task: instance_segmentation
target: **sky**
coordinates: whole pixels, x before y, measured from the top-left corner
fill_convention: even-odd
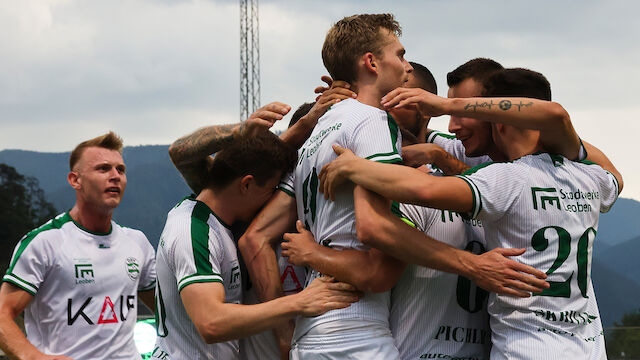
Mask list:
[[[112,129],[120,134],[127,145],[167,144],[201,126],[239,122],[239,1],[189,0],[9,0],[0,2],[0,148],[56,152],[70,151],[77,143]],[[407,59],[426,65],[437,79],[440,95],[446,96],[446,73],[474,57],[491,57],[507,67],[524,67],[544,73],[552,85],[553,99],[566,108],[579,135],[605,152],[624,176],[625,188],[621,196],[640,200],[640,168],[631,149],[640,130],[640,41],[640,1],[455,1],[356,0],[294,1],[262,0],[259,6],[260,28],[261,104],[279,100],[295,107],[314,98],[313,90],[326,72],[319,56],[326,31],[340,18],[357,13],[393,12],[402,26]],[[448,116],[431,120],[432,128],[447,130]],[[288,117],[275,127],[284,129]]]

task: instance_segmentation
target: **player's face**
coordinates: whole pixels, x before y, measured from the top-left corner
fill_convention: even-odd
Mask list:
[[[280,181],[282,175],[279,171],[274,177],[265,182],[265,184],[261,186],[254,182],[251,184],[246,197],[247,198],[245,210],[241,220],[248,222],[250,222],[276,191],[276,188]]]
[[[378,72],[378,83],[380,92],[384,95],[396,88],[401,86],[409,80],[409,73],[414,70],[404,57],[405,49],[394,34],[387,30],[381,29],[385,44],[382,48],[379,56],[376,56],[376,64]]]
[[[465,154],[468,156],[479,156],[489,154],[491,148],[494,147],[492,136],[491,124],[487,122],[471,118],[455,116],[451,116],[449,124],[449,132],[454,133],[459,140],[461,140],[465,148]],[[482,95],[482,85],[473,79],[469,78],[455,86],[448,89],[448,98],[458,98],[477,97]]]
[[[417,110],[418,109],[411,107],[413,108],[401,108],[389,110],[389,111],[398,124],[400,126],[404,128],[411,133],[416,136],[418,136],[421,129],[423,119]],[[403,86],[407,88],[419,88],[420,85],[413,72],[410,72],[409,75],[408,80]]]
[[[89,147],[84,150],[81,157],[76,165],[77,181],[77,194],[86,204],[94,208],[109,212],[116,208],[119,204],[122,198],[127,183],[127,179],[125,173],[125,166],[121,155],[118,151],[97,147]]]

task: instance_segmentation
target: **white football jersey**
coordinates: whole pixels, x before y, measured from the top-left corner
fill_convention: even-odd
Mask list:
[[[193,196],[185,199],[169,212],[160,240],[157,253],[156,319],[158,336],[152,358],[165,360],[196,359],[225,360],[237,359],[239,350],[238,340],[209,344],[205,343],[185,309],[180,296],[182,289],[194,283],[217,282],[224,286],[226,303],[240,303],[242,296],[241,275],[236,247],[229,226],[219,219],[206,204],[197,200]]]
[[[25,324],[28,340],[44,354],[62,354],[75,359],[140,359],[133,337],[133,329],[137,319],[137,291],[152,290],[155,285],[155,264],[154,250],[142,232],[121,226],[112,221],[110,233],[95,233],[85,229],[75,222],[68,213],[64,213],[29,233],[18,242],[4,280],[26,291],[34,297],[25,310]]]
[[[487,164],[471,169],[461,176],[471,188],[474,198],[472,216],[483,222],[488,250],[498,247],[513,248],[526,248],[526,252],[514,259],[547,273],[551,288],[528,298],[520,298],[491,294],[488,305],[491,321],[493,347],[491,353],[491,359],[601,358],[594,351],[604,352],[604,347],[599,345],[602,329],[590,276],[592,248],[598,226],[599,213],[608,211],[618,197],[618,185],[615,177],[596,165],[569,161],[562,156],[539,153],[522,157],[512,162]]]
[[[390,327],[402,359],[449,358],[487,359],[491,342],[488,316],[486,307],[487,293],[465,277],[420,266],[410,263],[391,293]],[[451,211],[428,208],[415,205],[401,204],[398,209],[400,216],[411,225],[424,232],[429,236],[452,246],[478,254],[484,252],[486,247],[483,234],[482,222],[478,220],[465,220],[457,213]]]
[[[459,160],[472,167],[488,162],[493,161],[490,157],[486,155],[475,157],[469,157],[465,155],[465,149],[463,143],[453,135],[434,130],[432,130],[427,135],[426,143],[434,143]]]
[[[356,237],[353,191],[353,185],[345,184],[336,191],[335,201],[325,200],[324,195],[318,193],[318,174],[323,166],[337,157],[332,148],[333,143],[352,150],[356,155],[373,161],[393,163],[400,162],[401,138],[396,123],[387,112],[352,99],[347,99],[336,104],[320,118],[312,133],[299,151],[299,160],[295,170],[280,186],[282,190],[296,198],[298,216],[312,233],[318,243],[339,250],[346,249],[369,250]],[[357,302],[345,309],[330,311],[320,316],[310,318],[302,317],[298,318],[294,339],[304,334],[313,327],[333,320],[356,319],[362,320],[364,327],[368,321],[388,326],[388,316],[389,294],[385,293],[367,293]],[[307,273],[307,284],[320,275],[317,271],[312,270]]]

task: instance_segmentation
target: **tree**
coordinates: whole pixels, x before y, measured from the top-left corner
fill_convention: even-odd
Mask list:
[[[52,204],[46,201],[43,190],[39,186],[38,181],[34,178],[22,175],[13,167],[0,163],[0,275],[5,272],[16,244],[26,233],[42,224],[56,215],[56,210]]]
[[[616,322],[614,324],[615,328],[607,338],[607,351],[609,359],[640,359],[640,310],[632,313],[628,313],[623,316],[620,323]]]

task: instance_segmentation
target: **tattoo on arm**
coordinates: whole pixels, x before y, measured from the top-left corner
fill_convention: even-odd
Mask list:
[[[245,125],[243,123],[239,125],[237,124],[210,126],[202,128],[194,132],[175,141],[171,146],[169,152],[172,161],[193,191],[197,193],[203,188],[204,179],[208,167],[213,160],[210,155],[219,151],[230,144],[233,140],[234,133],[237,134],[241,133]]]
[[[525,103],[521,101],[516,104],[512,104],[511,100],[502,100],[497,104],[490,100],[489,102],[483,101],[485,102],[479,102],[477,101],[473,103],[469,103],[464,106],[464,110],[471,110],[475,112],[479,108],[484,108],[491,109],[493,105],[498,105],[499,108],[504,111],[510,110],[514,105],[520,112],[522,107],[529,107],[533,106],[533,102]]]
[[[444,164],[448,165],[440,168],[445,172],[445,175],[457,175],[462,173],[471,167],[459,160],[447,152],[445,152],[444,159]]]

